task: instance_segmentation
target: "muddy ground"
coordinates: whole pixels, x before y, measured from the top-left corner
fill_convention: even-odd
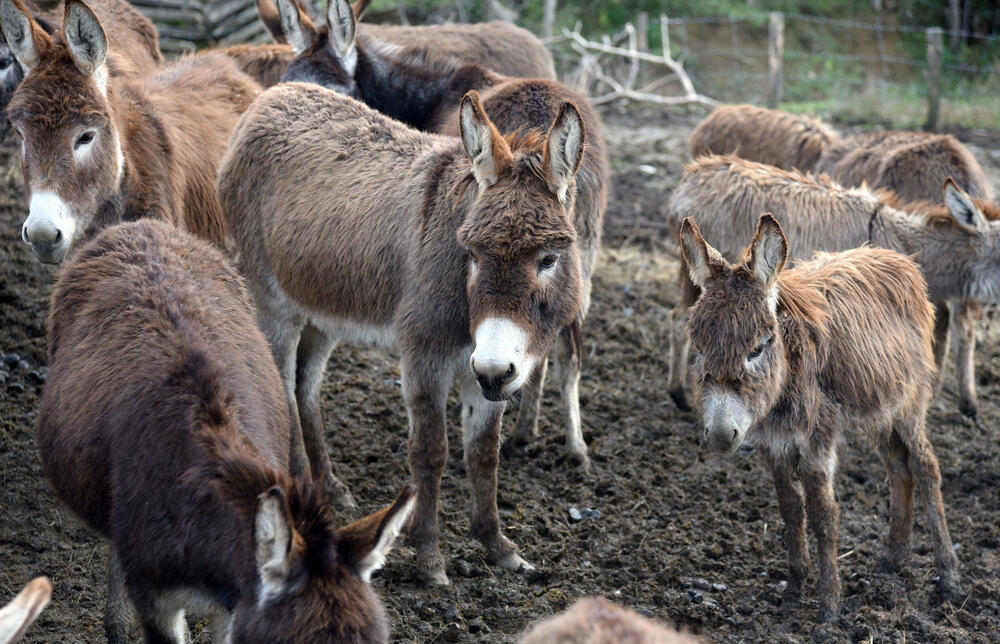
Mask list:
[[[1000,638],[1000,398],[1000,319],[990,310],[980,327],[977,366],[982,411],[977,423],[957,413],[952,368],[930,415],[929,432],[941,463],[947,516],[958,551],[966,594],[960,605],[941,604],[935,599],[930,544],[922,514],[917,514],[913,556],[900,575],[873,572],[887,528],[888,490],[879,458],[864,444],[845,445],[836,484],[841,505],[840,561],[845,600],[841,619],[821,628],[812,622],[817,607],[811,582],[802,609],[789,611],[779,605],[785,570],[780,521],[769,476],[757,453],[714,457],[700,446],[695,416],[678,411],[663,390],[667,371],[665,321],[676,300],[676,257],[660,222],[670,190],[681,174],[685,140],[698,116],[636,110],[606,114],[614,174],[606,243],[597,275],[586,339],[585,377],[581,387],[583,420],[595,467],[593,477],[584,477],[566,458],[558,396],[551,390],[544,403],[540,437],[520,454],[500,461],[500,504],[506,532],[539,571],[527,576],[485,566],[482,548],[469,537],[468,498],[454,408],[450,460],[443,482],[441,522],[451,588],[429,590],[414,584],[413,550],[403,544],[376,578],[397,641],[511,641],[531,622],[562,609],[581,595],[598,594],[719,641],[986,642]],[[54,599],[28,637],[29,642],[90,642],[104,639],[101,624],[107,547],[58,502],[42,476],[32,435],[42,388],[37,371],[44,363],[44,317],[51,272],[36,263],[18,237],[25,212],[19,171],[10,142],[0,152],[0,353],[17,355],[27,363],[0,367],[7,376],[0,388],[0,597],[4,601],[33,576],[47,573],[55,583]],[[366,513],[388,502],[407,480],[406,425],[394,357],[374,351],[345,348],[334,353],[323,395],[331,454]],[[960,132],[1000,186],[1000,132]],[[600,516],[573,523],[568,517],[569,507],[600,510]]]

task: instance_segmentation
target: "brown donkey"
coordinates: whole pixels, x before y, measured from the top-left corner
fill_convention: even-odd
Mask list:
[[[108,77],[108,39],[97,17],[83,1],[67,0],[62,34],[48,35],[17,0],[1,0],[0,23],[17,58],[28,73],[8,105],[8,115],[22,135],[22,163],[29,213],[21,234],[41,262],[59,263],[74,246],[110,224],[147,217],[163,220],[221,245],[227,238],[215,191],[216,169],[240,115],[259,93],[259,86],[238,70],[231,60],[221,55],[188,57],[143,80]]]
[[[123,597],[116,584],[123,582],[138,612],[146,642],[186,642],[185,611],[211,616],[216,642],[386,642],[387,625],[379,602],[367,582],[409,516],[415,494],[409,486],[389,509],[338,530],[317,485],[290,477],[288,442],[291,421],[279,375],[241,278],[211,245],[161,222],[147,220],[110,227],[72,256],[55,281],[48,320],[49,373],[39,414],[38,442],[44,469],[58,494],[74,512],[111,541],[113,555],[109,583],[108,640],[127,642]]]
[[[143,76],[153,73],[163,62],[159,47],[156,29],[150,20],[124,0],[92,0],[89,5],[105,26],[111,43],[111,49],[108,54],[108,73],[111,77],[124,76]],[[24,77],[24,72],[2,33],[0,33],[0,142],[11,127],[4,111],[14,92]],[[25,4],[37,22],[48,34],[52,34],[63,21],[63,7],[60,3],[55,9],[42,13],[31,2]]]
[[[460,99],[468,90],[479,90],[487,114],[502,134],[545,132],[566,101],[577,105],[589,140],[576,179],[576,232],[582,261],[584,292],[580,318],[562,333],[553,351],[559,377],[565,417],[567,444],[571,454],[588,470],[590,463],[582,433],[578,391],[580,376],[582,322],[590,303],[591,277],[599,250],[609,181],[609,170],[600,119],[586,99],[553,80],[511,78],[494,73],[482,66],[436,56],[427,49],[388,47],[356,35],[356,20],[346,0],[330,0],[326,24],[318,30],[292,0],[277,0],[283,33],[299,34],[291,40],[302,40],[301,55],[290,67],[285,79],[312,82],[364,101],[367,105],[418,129],[456,136],[460,136]],[[536,434],[547,360],[541,360],[538,373],[526,384],[511,445],[525,444]]]
[[[959,596],[959,569],[945,520],[937,461],[925,434],[926,413],[936,376],[932,348],[934,314],[920,270],[908,257],[886,249],[860,248],[838,253],[821,253],[783,273],[789,246],[775,218],[762,215],[750,246],[734,266],[706,242],[691,216],[681,226],[681,249],[692,280],[703,292],[691,312],[689,331],[696,353],[693,370],[694,401],[703,418],[705,442],[714,449],[732,453],[750,431],[761,446],[773,475],[788,548],[789,576],[784,598],[792,606],[799,601],[809,562],[805,531],[806,517],[816,540],[820,621],[831,620],[839,611],[840,585],[837,567],[838,509],[833,488],[839,439],[858,434],[874,442],[884,459],[890,482],[890,528],[884,566],[893,570],[907,558],[912,527],[914,486],[926,510],[943,596],[954,602]]]
[[[844,188],[823,176],[819,178],[748,161],[732,156],[707,156],[689,165],[673,197],[669,223],[677,230],[686,216],[697,216],[705,238],[731,261],[738,260],[743,241],[753,233],[753,218],[745,213],[769,211],[783,220],[793,260],[806,259],[817,250],[838,251],[869,244],[914,256],[928,283],[931,300],[937,304],[967,298],[988,302],[1000,300],[1000,221],[994,221],[1000,213],[995,206],[968,196],[951,181],[944,182],[942,203],[923,202],[901,205],[890,191]],[[674,313],[671,346],[671,371],[668,389],[679,405],[685,406],[684,390],[687,359],[687,344],[684,329],[685,312],[698,295],[682,266],[680,275],[684,297],[681,305]]]
[[[524,385],[559,334],[579,314],[582,298],[579,254],[573,222],[574,178],[583,154],[585,130],[577,108],[565,103],[546,135],[501,137],[485,114],[474,92],[462,101],[462,140],[416,132],[356,101],[312,84],[288,83],[270,89],[246,112],[220,169],[219,192],[244,272],[257,301],[261,326],[270,341],[290,400],[297,407],[312,472],[329,473],[318,395],[329,354],[338,338],[398,348],[410,427],[409,462],[419,495],[410,531],[422,574],[431,583],[448,583],[439,545],[437,516],[440,481],[447,460],[446,398],[456,376],[461,386],[463,443],[472,493],[472,532],[485,545],[488,561],[512,569],[530,567],[500,530],[496,496],[500,425],[505,405]],[[350,496],[341,484],[333,488],[344,501]]]
[[[0,644],[13,644],[20,641],[28,627],[35,621],[50,600],[52,590],[52,586],[47,577],[39,577],[34,579],[7,605],[0,609]]]

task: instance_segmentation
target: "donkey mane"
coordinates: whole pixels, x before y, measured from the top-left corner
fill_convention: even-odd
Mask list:
[[[786,169],[745,159],[735,154],[713,154],[701,155],[689,163],[684,165],[685,172],[696,172],[710,170],[723,171],[734,167],[747,172],[753,173],[755,179],[760,180],[779,178],[796,182],[812,188],[825,190],[830,189],[837,189],[847,191],[853,190],[837,183],[826,173],[818,174],[808,173],[795,169]]]
[[[921,216],[927,225],[948,226],[958,226],[949,212],[946,205],[939,201],[922,200],[918,201],[906,201],[893,190],[885,188],[881,188],[871,191],[879,201],[895,209],[905,211],[915,215]],[[1000,220],[1000,205],[977,197],[970,197],[987,220],[992,221]]]
[[[795,320],[808,326],[815,332],[825,336],[828,330],[827,326],[829,318],[828,303],[826,298],[820,289],[802,279],[795,273],[783,274],[778,283],[778,312],[785,312]]]

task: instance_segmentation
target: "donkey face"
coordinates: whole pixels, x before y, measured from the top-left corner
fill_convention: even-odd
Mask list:
[[[752,244],[745,252],[741,264],[732,266],[713,248],[708,245],[691,217],[684,220],[681,232],[682,251],[693,282],[702,289],[702,294],[691,312],[689,327],[692,343],[696,350],[692,380],[695,401],[703,416],[705,441],[715,450],[732,452],[741,444],[748,430],[768,413],[783,388],[787,366],[783,343],[777,324],[777,278],[787,259],[787,242],[777,222],[768,214],[761,217]]]
[[[559,332],[575,319],[581,306],[581,271],[573,219],[575,175],[583,154],[584,134],[581,116],[574,105],[565,102],[544,140],[536,134],[512,139],[514,150],[488,119],[475,92],[468,93],[462,101],[460,115],[462,137],[479,193],[458,234],[458,242],[470,252],[467,285],[471,331],[474,343],[471,366],[487,399],[495,401],[508,398],[516,393],[547,354]]]
[[[19,0],[1,0],[0,19],[10,47],[27,74],[8,105],[8,115],[22,136],[22,164],[26,193],[29,200],[29,215],[22,228],[22,236],[43,263],[59,263],[74,244],[85,235],[99,206],[117,192],[124,164],[118,133],[107,97],[107,38],[97,18],[86,4],[78,0],[69,0],[66,5],[63,29],[65,40],[52,38],[34,21]]]
[[[259,496],[254,530],[258,584],[256,597],[247,597],[235,608],[232,642],[300,642],[312,644],[347,642],[386,642],[389,636],[382,607],[369,585],[371,573],[383,566],[385,556],[408,520],[416,498],[415,487],[407,486],[392,505],[377,513],[353,523],[338,531],[333,528],[325,505],[316,508],[314,498],[304,503],[289,498],[282,487],[277,485]]]
[[[356,31],[357,19],[353,9],[347,0],[331,0],[327,3],[326,26],[318,29],[297,4],[295,0],[276,0],[276,10],[269,0],[258,0],[258,9],[263,20],[277,41],[291,44],[297,55],[282,78],[283,82],[306,82],[318,84],[338,93],[359,99],[360,95],[354,77],[357,65]],[[361,1],[356,9],[363,11],[367,4]]]

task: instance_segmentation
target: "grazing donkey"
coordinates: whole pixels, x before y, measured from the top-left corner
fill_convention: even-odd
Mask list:
[[[788,170],[797,169],[803,172],[810,172],[828,150],[842,142],[840,136],[824,123],[816,119],[795,115],[779,110],[767,109],[745,104],[720,106],[699,123],[689,139],[689,148],[692,160],[708,154],[735,154],[745,159],[771,165]]]
[[[398,348],[410,429],[409,462],[419,496],[410,532],[423,578],[430,583],[449,583],[439,545],[437,515],[440,481],[447,460],[446,397],[457,375],[461,388],[463,441],[472,494],[472,532],[485,547],[488,561],[511,569],[530,568],[501,532],[496,501],[500,425],[506,401],[522,388],[561,332],[579,314],[582,298],[580,259],[574,226],[574,177],[583,156],[585,130],[580,113],[571,103],[564,104],[547,132],[501,137],[472,92],[462,100],[462,140],[416,132],[350,98],[311,84],[287,83],[268,90],[244,115],[219,172],[219,195],[234,238],[242,269],[256,298],[261,326],[271,343],[289,398],[297,407],[312,472],[330,472],[317,397],[329,354],[339,338]],[[350,497],[330,473],[334,493]]]
[[[74,246],[110,224],[147,217],[167,221],[221,245],[225,243],[226,233],[214,188],[216,169],[240,115],[259,93],[259,87],[226,57],[205,55],[185,58],[152,77],[140,80],[108,77],[108,39],[95,13],[81,0],[67,0],[62,34],[48,35],[18,0],[1,0],[0,23],[14,53],[28,73],[10,101],[8,115],[23,137],[22,163],[29,213],[21,234],[42,263],[59,263]]]
[[[587,597],[578,600],[568,609],[535,625],[518,640],[519,644],[698,644],[701,640],[689,635],[683,634],[644,617],[631,610],[615,605],[600,597]]]
[[[415,495],[409,486],[389,509],[338,530],[317,484],[290,477],[288,442],[291,423],[281,381],[241,278],[211,245],[162,222],[147,220],[110,227],[72,256],[55,281],[48,320],[49,373],[39,414],[38,444],[46,475],[69,508],[112,542],[109,597],[123,597],[113,585],[122,579],[138,612],[146,642],[186,642],[185,610],[210,615],[217,642],[385,642],[388,634],[382,608],[367,582],[408,518]],[[110,642],[128,641],[122,606],[109,606],[107,626]]]
[[[798,603],[809,565],[805,531],[806,516],[817,542],[819,621],[834,619],[839,610],[840,586],[837,565],[838,508],[833,487],[839,438],[856,433],[868,438],[879,448],[889,474],[891,522],[884,567],[895,570],[908,555],[912,526],[914,485],[926,509],[942,593],[953,602],[960,596],[958,567],[945,519],[937,460],[925,434],[926,414],[935,378],[932,345],[934,314],[920,270],[908,257],[885,249],[861,248],[835,253],[817,253],[814,258],[784,272],[789,246],[777,221],[767,213],[760,218],[753,240],[734,266],[706,242],[691,216],[684,220],[679,237],[692,282],[703,290],[691,313],[689,332],[696,351],[693,376],[694,400],[703,417],[705,442],[714,449],[733,453],[751,430],[761,445],[773,475],[788,548],[789,576],[784,598],[789,605]]]
[[[51,582],[45,577],[39,577],[34,579],[7,605],[0,610],[0,644],[13,644],[21,639],[28,628],[37,618],[50,600],[52,589]]]
[[[156,29],[150,20],[124,0],[91,0],[89,5],[105,26],[111,43],[111,50],[108,55],[108,74],[113,77],[124,76],[144,76],[153,73],[163,62],[159,47]],[[4,139],[10,127],[4,110],[25,74],[2,33],[0,33],[0,142]],[[30,2],[24,5],[29,8],[38,25],[49,35],[63,22],[63,6],[59,5],[51,11],[41,12]]]
[[[732,156],[708,156],[688,165],[673,198],[670,225],[678,230],[684,217],[696,215],[707,240],[732,262],[738,260],[743,241],[753,233],[753,219],[745,214],[771,211],[784,222],[793,260],[809,258],[816,250],[838,251],[869,244],[913,255],[928,283],[931,300],[937,304],[967,298],[990,302],[1000,299],[1000,221],[994,221],[1000,214],[998,207],[970,197],[951,181],[945,181],[943,203],[922,202],[902,205],[891,191],[844,188],[823,176],[819,178],[748,161]],[[682,304],[674,313],[671,346],[671,370],[668,389],[679,406],[687,406],[684,392],[688,348],[683,328],[686,308],[693,304],[698,292],[681,266]]]
[[[586,99],[557,82],[545,79],[523,79],[501,76],[479,65],[437,57],[425,49],[402,50],[355,37],[356,19],[346,0],[330,0],[325,25],[317,30],[292,0],[277,0],[281,28],[302,54],[290,67],[285,79],[312,82],[361,100],[366,104],[415,128],[453,136],[460,136],[460,99],[468,90],[479,90],[487,113],[502,134],[547,130],[565,102],[573,102],[581,113],[589,141],[576,180],[576,231],[582,261],[584,292],[580,318],[564,331],[554,349],[565,415],[567,445],[575,460],[588,470],[590,463],[582,433],[579,404],[582,322],[590,304],[591,278],[599,249],[609,181],[609,167],[604,145],[601,120]],[[511,446],[527,443],[536,434],[547,360],[540,360],[537,373],[526,385]]]

